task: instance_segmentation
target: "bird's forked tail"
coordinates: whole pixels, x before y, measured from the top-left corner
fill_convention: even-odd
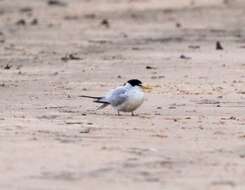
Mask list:
[[[82,95],[78,97],[81,97],[95,99],[94,102],[97,103],[101,103],[103,104],[96,109],[97,110],[98,110],[102,109],[106,107],[111,103],[108,102],[103,100],[104,97],[89,96],[85,95]]]
[[[82,95],[77,97],[82,97],[87,98],[96,99],[98,100],[104,97],[89,96],[86,95]]]

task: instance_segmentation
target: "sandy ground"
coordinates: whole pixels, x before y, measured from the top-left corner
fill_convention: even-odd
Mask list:
[[[58,3],[39,0],[0,0],[0,168],[0,189],[17,190],[55,190],[98,189],[103,190],[128,189],[207,190],[245,189],[245,86],[245,5],[243,1],[218,0],[214,1],[202,0],[117,0],[68,0]],[[115,115],[115,111],[111,108],[95,111],[97,104],[77,96],[84,94],[100,95],[131,78],[138,78],[155,87],[151,93],[146,94],[146,101],[134,117],[126,113],[119,117]],[[219,40],[224,49],[216,51],[215,44]]]

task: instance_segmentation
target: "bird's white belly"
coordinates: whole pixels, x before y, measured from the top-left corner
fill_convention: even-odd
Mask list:
[[[143,103],[144,99],[144,93],[140,91],[131,91],[133,92],[129,92],[129,96],[127,100],[125,102],[115,108],[119,111],[128,112],[133,112],[135,110]]]

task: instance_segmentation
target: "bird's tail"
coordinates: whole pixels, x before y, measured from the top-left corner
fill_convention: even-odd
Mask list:
[[[86,95],[82,95],[77,97],[82,97],[87,98],[96,99],[98,100],[104,97],[89,96]]]
[[[81,97],[95,99],[94,101],[95,103],[99,103],[103,104],[96,109],[97,110],[98,110],[102,109],[106,107],[111,103],[104,101],[103,100],[104,97],[89,96],[85,95],[80,95],[82,96],[78,96]]]

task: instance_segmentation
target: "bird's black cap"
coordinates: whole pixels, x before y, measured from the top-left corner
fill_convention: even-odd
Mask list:
[[[142,86],[142,82],[140,80],[136,79],[132,79],[126,82],[133,86]]]

